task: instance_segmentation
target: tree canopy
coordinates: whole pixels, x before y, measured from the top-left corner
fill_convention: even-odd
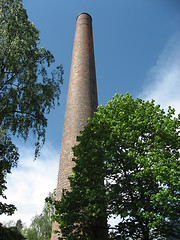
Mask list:
[[[23,227],[21,220],[19,219],[16,223],[13,221],[11,221],[8,223],[5,224],[9,226],[3,226],[0,222],[0,239],[3,240],[25,240],[25,239],[21,232]]]
[[[7,173],[10,173],[12,167],[16,166],[19,158],[18,152],[16,146],[13,144],[11,139],[12,135],[23,138],[26,141],[31,131],[35,136],[35,159],[38,155],[41,147],[45,141],[45,131],[47,124],[47,115],[54,106],[59,103],[59,97],[61,92],[60,87],[63,81],[63,70],[62,65],[58,66],[53,71],[52,64],[56,61],[50,51],[40,46],[39,32],[36,28],[33,23],[29,21],[26,11],[23,6],[22,0],[0,0],[0,58],[0,144],[0,154],[0,195],[5,196],[1,193],[5,190],[5,180]],[[0,203],[0,214],[5,213],[12,214],[12,205],[9,210],[4,204]]]
[[[78,143],[74,148],[74,157],[73,161],[76,163],[70,181],[71,191],[64,190],[61,201],[55,203],[56,209],[54,218],[59,224],[62,233],[63,239],[99,239],[94,235],[102,226],[98,219],[107,217],[110,224],[112,217],[117,218],[115,226],[108,225],[108,239],[141,239],[145,240],[156,239],[162,239],[169,236],[179,237],[180,215],[180,204],[179,200],[180,196],[180,166],[179,162],[180,156],[180,115],[175,118],[175,110],[170,107],[167,113],[152,101],[144,101],[138,98],[134,100],[128,93],[125,97],[117,95],[104,106],[100,106],[92,119],[88,119],[88,124],[77,139]]]
[[[33,218],[31,223],[29,227],[25,227],[23,231],[23,234],[27,240],[39,240],[43,239],[50,240],[51,236],[52,226],[52,221],[51,217],[54,211],[54,206],[48,202],[46,200],[45,203],[43,210],[41,214],[37,215]],[[49,193],[47,198],[49,198],[52,200],[56,199],[55,198],[55,190],[53,193]]]

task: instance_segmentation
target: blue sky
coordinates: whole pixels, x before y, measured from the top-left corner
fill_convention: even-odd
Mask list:
[[[165,110],[169,104],[176,108],[178,114],[180,110],[180,18],[180,2],[176,0],[96,0],[30,0],[32,1],[24,0],[23,2],[28,14],[29,18],[40,31],[41,46],[43,46],[50,50],[54,55],[56,60],[56,64],[63,64],[65,73],[64,76],[64,82],[60,99],[61,105],[51,112],[48,118],[48,123],[46,139],[46,143],[42,151],[41,157],[35,162],[33,162],[33,141],[32,137],[26,144],[19,140],[15,140],[19,147],[21,155],[18,168],[13,170],[13,172],[8,178],[8,188],[7,193],[8,201],[15,203],[19,210],[14,216],[8,217],[2,216],[2,221],[7,221],[12,219],[16,220],[20,218],[28,224],[33,216],[41,212],[47,193],[56,187],[60,149],[69,76],[74,34],[77,15],[82,12],[87,12],[92,16],[93,22],[93,29],[98,95],[99,103],[104,105],[112,98],[115,93],[124,94],[128,91],[134,98],[139,97],[146,99],[155,99]]]

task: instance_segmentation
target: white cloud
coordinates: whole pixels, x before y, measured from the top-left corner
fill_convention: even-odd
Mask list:
[[[44,199],[47,197],[48,193],[53,191],[56,186],[58,170],[59,158],[59,152],[53,148],[49,143],[42,149],[41,156],[35,161],[33,161],[34,151],[32,148],[24,147],[19,147],[21,157],[17,168],[12,170],[12,174],[8,176],[7,180],[8,182],[7,186],[8,188],[5,193],[7,197],[7,203],[11,203],[15,205],[18,209],[15,214],[11,216],[1,215],[0,220],[2,222],[6,222],[10,220],[16,221],[19,219],[21,219],[23,223],[30,224],[31,220],[36,214],[40,214],[44,205]]]
[[[175,108],[177,113],[180,113],[180,39],[180,33],[176,33],[168,42],[164,50],[158,59],[156,64],[149,72],[147,78],[146,85],[141,93],[140,93],[139,97],[148,100],[154,99],[159,104],[160,104],[166,111],[169,105]]]

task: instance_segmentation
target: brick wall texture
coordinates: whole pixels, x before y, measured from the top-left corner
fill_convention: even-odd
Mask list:
[[[90,15],[86,13],[82,13],[77,17],[75,34],[73,48],[71,67],[70,74],[66,107],[62,140],[61,149],[58,178],[57,184],[56,197],[58,201],[61,197],[62,189],[69,189],[69,183],[68,176],[71,174],[73,165],[72,159],[73,155],[72,148],[76,143],[76,138],[83,129],[87,122],[87,118],[93,115],[94,111],[96,111],[98,103],[97,97],[96,76],[95,68],[94,51],[93,43],[92,24],[92,19]],[[51,240],[55,240],[59,239],[57,235],[52,234]],[[53,230],[57,229],[57,223],[53,223]]]

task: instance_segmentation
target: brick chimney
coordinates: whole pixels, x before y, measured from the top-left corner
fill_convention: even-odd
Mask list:
[[[83,129],[87,122],[87,118],[93,115],[94,111],[96,111],[98,103],[97,95],[96,76],[95,68],[94,51],[93,43],[92,24],[92,19],[90,15],[86,13],[81,13],[77,18],[73,49],[71,66],[69,82],[67,99],[65,115],[63,133],[58,177],[56,195],[56,199],[60,200],[63,189],[70,189],[70,186],[68,178],[71,174],[74,164],[72,161],[73,153],[72,148],[76,143],[76,138]],[[57,240],[58,238],[57,234],[52,234],[51,240]],[[58,229],[58,224],[54,222],[53,226],[53,230]]]

